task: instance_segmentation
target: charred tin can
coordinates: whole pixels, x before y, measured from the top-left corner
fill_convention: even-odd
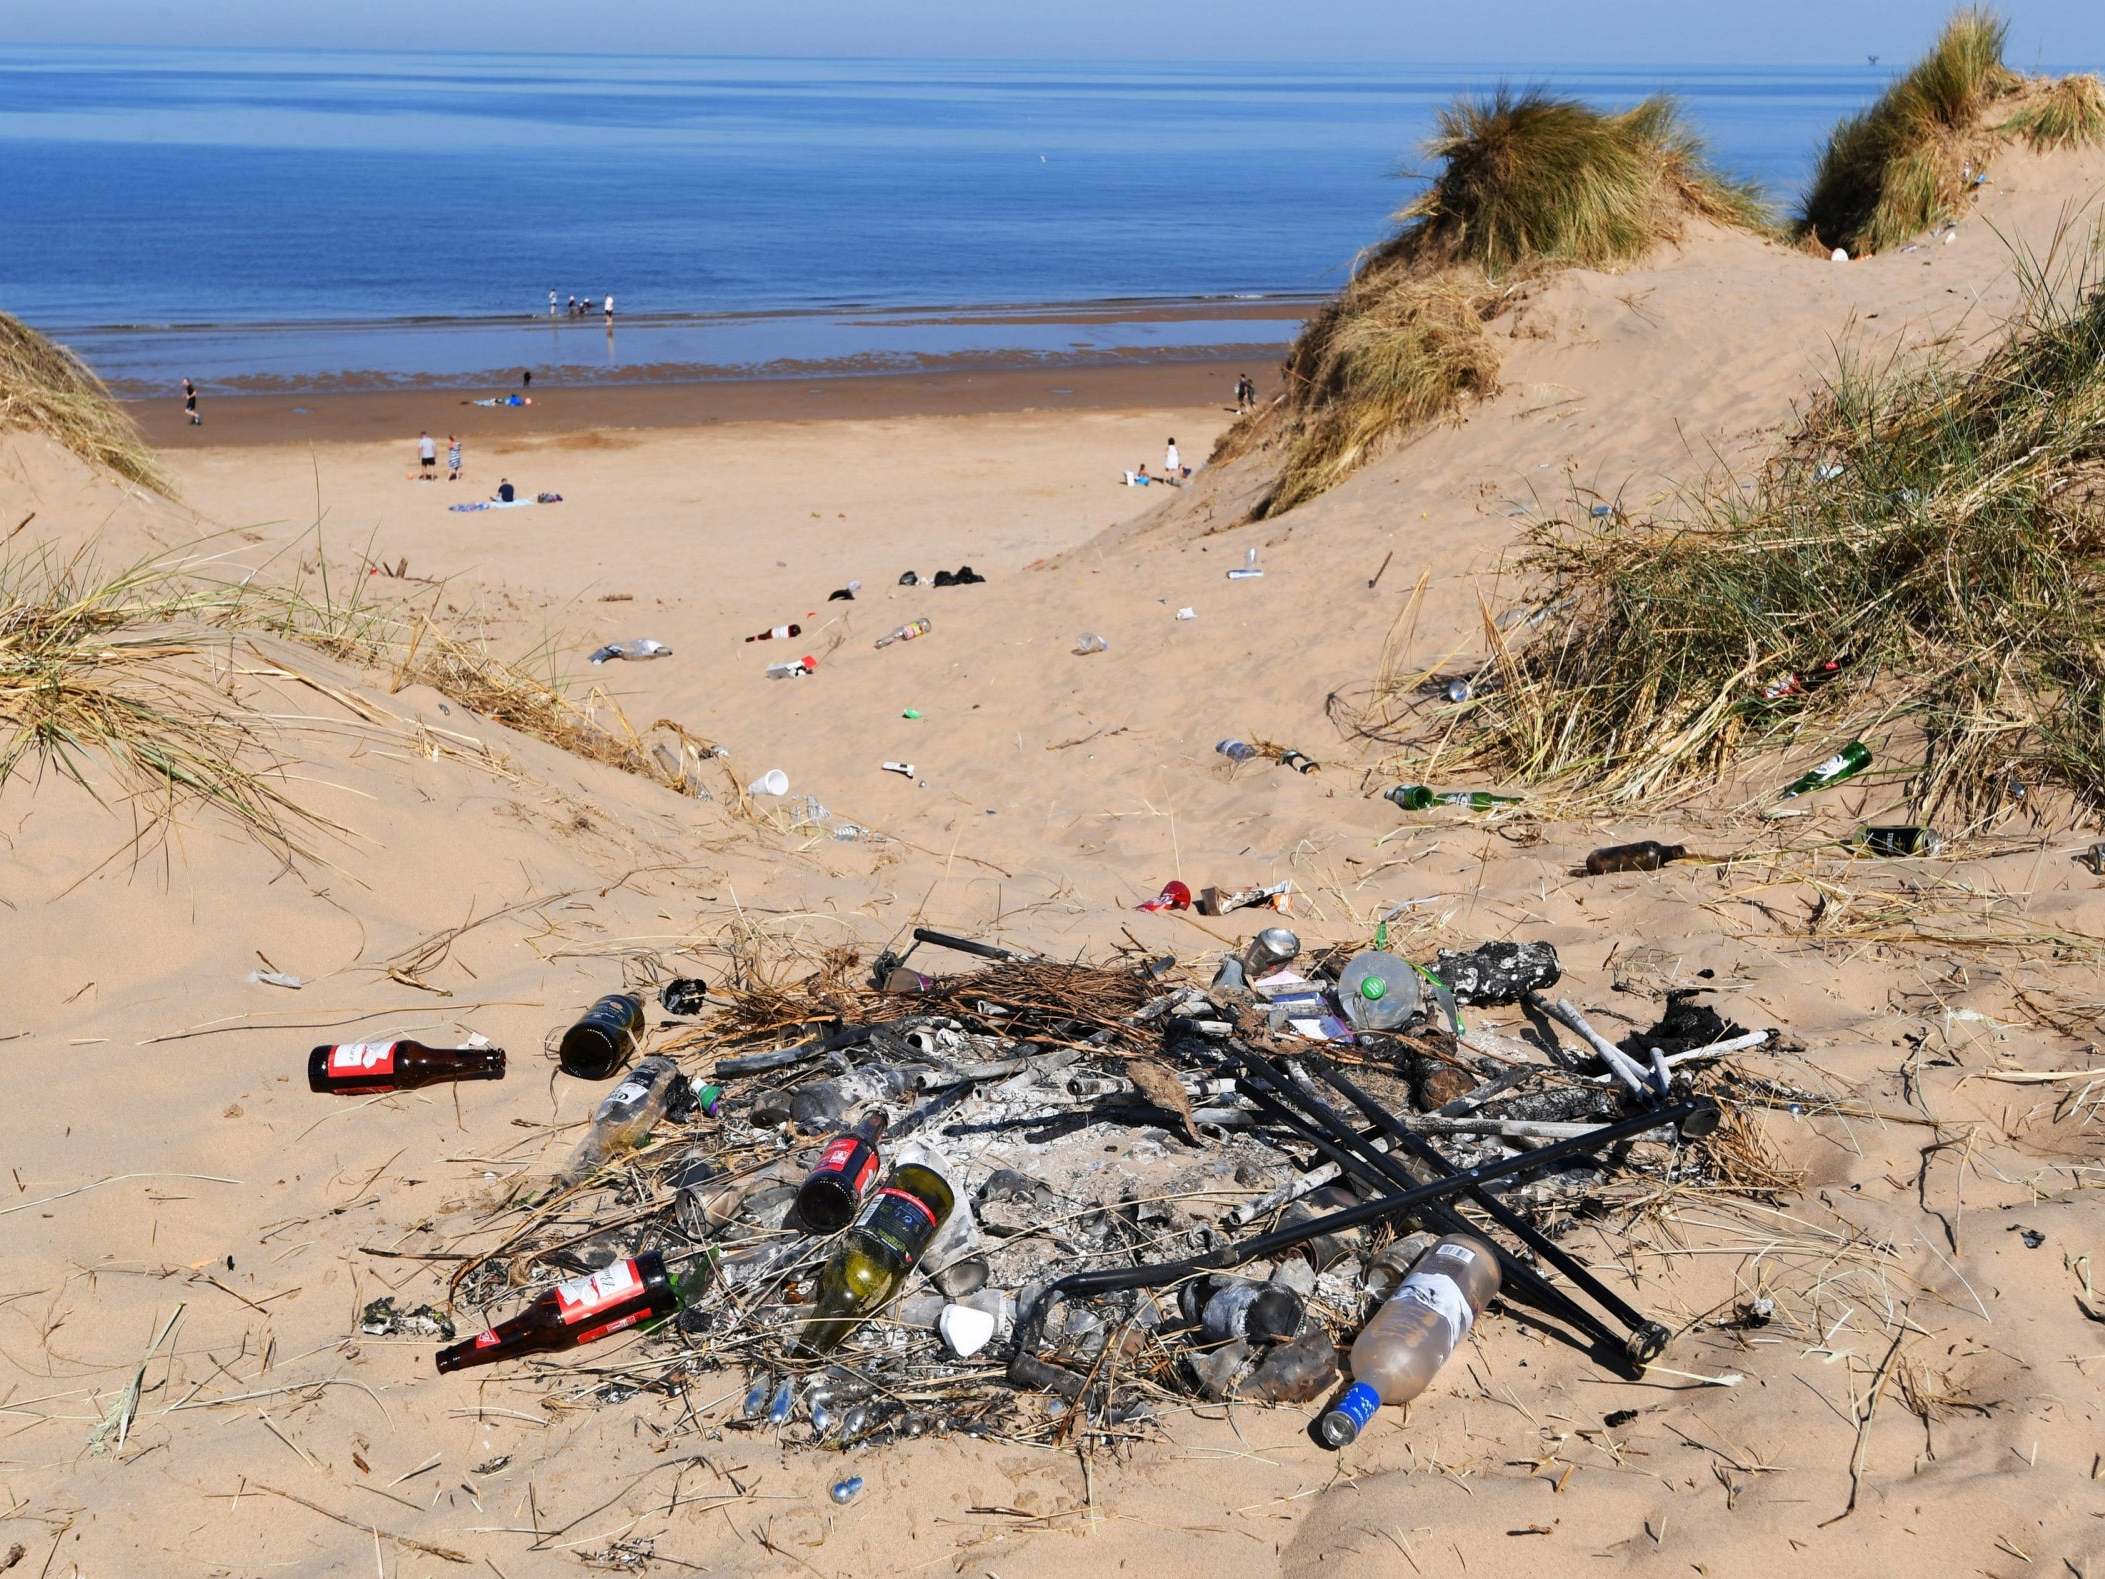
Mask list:
[[[1867,853],[1888,857],[1933,856],[1941,852],[1945,844],[1944,837],[1933,828],[1913,825],[1867,826],[1859,835],[1859,844]]]

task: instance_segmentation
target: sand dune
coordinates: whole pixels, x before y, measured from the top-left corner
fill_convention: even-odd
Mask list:
[[[1993,1074],[2094,1066],[2105,904],[2059,825],[2005,824],[1947,863],[1847,874],[1858,900],[1815,932],[1816,857],[1587,882],[1569,869],[1606,837],[1684,834],[1718,848],[1797,848],[1887,810],[1876,787],[1836,791],[1808,824],[1777,832],[1738,810],[1784,763],[1665,816],[1602,825],[1399,815],[1325,702],[1365,686],[1406,596],[1426,576],[1414,653],[1467,655],[1521,513],[1583,493],[1642,506],[1767,451],[1845,343],[1876,357],[1988,334],[2014,296],[2009,246],[2045,249],[2068,207],[2105,185],[2105,161],[2011,155],[1955,240],[1844,267],[1718,232],[1622,274],[1564,273],[1505,317],[1504,392],[1282,519],[1239,528],[1262,456],[1161,499],[1115,482],[1170,435],[1203,456],[1225,418],[1213,407],[927,416],[478,439],[466,485],[405,481],[409,441],[189,449],[171,458],[183,509],[98,478],[34,438],[0,436],[0,530],[35,509],[16,545],[125,557],[206,542],[227,577],[407,558],[414,581],[367,577],[369,595],[436,611],[602,686],[639,727],[663,716],[728,746],[735,783],[780,766],[795,790],[892,837],[876,847],[802,836],[585,761],[291,640],[225,637],[184,659],[267,719],[289,793],[342,828],[289,864],[207,812],[134,845],[143,809],[28,773],[0,795],[0,922],[15,968],[0,1007],[0,1091],[17,1113],[0,1306],[1,1546],[24,1545],[23,1573],[347,1574],[452,1571],[413,1539],[509,1575],[563,1571],[625,1532],[709,1572],[994,1572],[1505,1573],[1610,1560],[1642,1573],[2096,1570],[2105,1554],[2098,1473],[2100,1330],[2078,1302],[2099,1241],[2097,1117],[2081,1083],[2007,1084]],[[690,1432],[668,1400],[574,1408],[505,1373],[436,1380],[423,1343],[360,1336],[355,1312],[379,1292],[435,1298],[442,1276],[386,1254],[458,1222],[515,1166],[552,1167],[597,1093],[553,1077],[543,1038],[652,956],[717,969],[732,935],[873,948],[915,918],[1060,954],[1103,953],[1124,937],[1193,956],[1256,927],[1131,911],[1166,880],[1294,879],[1305,939],[1355,939],[1379,905],[1431,898],[1423,938],[1547,937],[1602,1020],[1646,1023],[1665,985],[1708,984],[1734,1015],[1790,1038],[1752,1072],[1834,1094],[1848,1114],[1759,1113],[1752,1122],[1799,1182],[1761,1203],[1695,1202],[1575,1244],[1682,1334],[1661,1374],[1627,1383],[1516,1320],[1489,1320],[1424,1402],[1341,1457],[1311,1446],[1300,1411],[1197,1407],[1114,1457],[921,1442],[859,1461],[870,1490],[844,1511],[824,1499],[838,1462]],[[512,1050],[511,1078],[364,1106],[311,1097],[299,1075],[314,1042],[379,1028],[483,1033]],[[1231,732],[1300,746],[1327,764],[1311,779],[1213,755]],[[563,505],[468,516],[443,507],[503,475]],[[669,642],[670,660],[584,671],[586,650],[634,634]],[[2007,948],[1901,942],[1909,919],[2033,938]],[[146,1388],[124,1449],[89,1442],[144,1358]],[[901,589],[897,576],[971,563],[985,586]],[[876,636],[925,614],[930,637],[877,652]],[[771,683],[765,663],[810,651],[816,675]],[[807,630],[788,650],[739,638],[790,619]],[[259,958],[306,981],[298,992],[249,982]],[[1758,1294],[1776,1301],[1766,1328],[1732,1320]],[[1225,579],[1255,546],[1263,579]]]

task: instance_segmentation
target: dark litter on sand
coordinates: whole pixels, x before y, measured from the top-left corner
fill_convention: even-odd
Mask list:
[[[1655,1026],[1608,1044],[1567,1001],[1544,1003],[1562,971],[1549,945],[1509,941],[1438,953],[1428,969],[1381,950],[1330,949],[1305,960],[1293,933],[1276,926],[1214,968],[1132,955],[1094,964],[1052,960],[926,928],[867,963],[844,949],[786,971],[737,961],[702,1000],[699,981],[675,983],[652,1055],[622,1075],[556,1186],[521,1180],[456,1247],[449,1293],[462,1338],[441,1353],[441,1369],[508,1362],[568,1407],[707,1388],[740,1399],[718,1426],[830,1451],[951,1433],[1048,1443],[1082,1432],[1130,1434],[1194,1399],[1317,1405],[1322,1440],[1349,1443],[1373,1411],[1421,1389],[1485,1310],[1520,1308],[1604,1365],[1632,1375],[1659,1356],[1670,1333],[1560,1245],[1565,1230],[1676,1189],[1762,1188],[1766,1166],[1728,1099],[1743,1088],[1772,1100],[1786,1088],[1736,1076],[1722,1058],[1763,1042],[1692,993],[1671,993]],[[365,1310],[365,1330],[441,1335],[435,1311]],[[1507,1030],[1478,1023],[1484,1006],[1518,1006]],[[668,1069],[707,1101],[667,1099]]]

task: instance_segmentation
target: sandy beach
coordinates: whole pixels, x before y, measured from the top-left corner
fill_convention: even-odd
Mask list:
[[[222,583],[295,584],[354,623],[363,607],[463,632],[643,734],[665,719],[728,751],[706,801],[577,756],[317,638],[251,624],[182,638],[200,684],[245,717],[302,823],[291,854],[196,806],[165,826],[105,776],[24,775],[0,801],[0,936],[15,967],[0,1005],[0,1095],[14,1110],[0,1303],[0,1570],[40,1576],[648,1573],[1503,1574],[1606,1565],[1639,1575],[2105,1572],[2097,1081],[2105,886],[2070,857],[2093,837],[2047,797],[1930,860],[1852,861],[1836,841],[1902,804],[1904,769],[1881,767],[1779,822],[1755,803],[1807,764],[1754,757],[1708,793],[1602,811],[1545,797],[1514,815],[1397,811],[1387,744],[1349,726],[1393,643],[1411,675],[1476,664],[1525,522],[1541,510],[1652,509],[1699,480],[1759,467],[1849,344],[1874,357],[1983,344],[2016,300],[2011,247],[2047,250],[2069,202],[2105,189],[2105,158],[2011,156],[1952,240],[1845,265],[1709,226],[1626,271],[1569,270],[1530,287],[1497,319],[1502,389],[1281,519],[1245,525],[1264,457],[1207,468],[1239,365],[1199,364],[649,388],[539,389],[529,411],[462,407],[460,391],[214,399],[194,430],[171,400],[136,407],[180,494],[162,501],[30,435],[0,432],[0,531],[32,555],[180,556]],[[580,1008],[626,983],[881,946],[916,922],[1065,959],[1174,954],[1199,974],[1273,917],[1136,913],[1172,876],[1199,885],[1291,880],[1304,942],[1363,946],[1379,913],[1413,951],[1506,937],[1554,942],[1572,994],[1616,1034],[1651,1023],[1667,989],[1695,988],[1772,1039],[1745,1073],[1820,1100],[1747,1101],[1739,1118],[1772,1183],[1728,1198],[1683,1192],[1571,1229],[1572,1252],[1676,1334],[1662,1365],[1633,1380],[1522,1312],[1485,1318],[1425,1399],[1339,1454],[1309,1440],[1309,1410],[1183,1400],[1092,1454],[998,1438],[911,1441],[853,1456],[861,1498],[829,1502],[844,1460],[729,1425],[745,1387],[735,1370],[607,1400],[597,1389],[625,1363],[655,1375],[636,1333],[554,1363],[434,1376],[429,1341],[359,1331],[369,1300],[445,1304],[448,1276],[508,1182],[554,1169],[603,1091],[557,1074],[551,1042]],[[330,1039],[477,1034],[510,1050],[506,1081],[341,1101],[305,1089],[307,1049]],[[735,792],[768,769],[884,841],[837,842]],[[1615,878],[1576,875],[1589,848],[1654,836],[1730,857]],[[1323,763],[1311,776],[1215,755],[1226,735],[1299,748]],[[414,477],[418,429],[466,438],[463,481]],[[1121,485],[1173,437],[1198,474],[1182,489]],[[641,636],[671,647],[659,662],[587,666],[594,647]],[[456,513],[504,480],[561,503]],[[809,653],[815,673],[774,682],[768,663]],[[879,636],[926,616],[927,636],[878,650]],[[969,563],[984,585],[928,584]],[[742,639],[796,621],[790,644]]]

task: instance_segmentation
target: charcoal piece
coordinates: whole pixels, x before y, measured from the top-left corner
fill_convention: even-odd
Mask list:
[[[707,987],[705,980],[698,978],[676,978],[665,983],[660,990],[660,1002],[667,1013],[681,1017],[690,1017],[700,1014],[706,1006],[705,1002]]]
[[[1561,967],[1553,944],[1504,941],[1486,943],[1468,952],[1437,951],[1433,970],[1448,984],[1458,1004],[1499,1005],[1517,1003],[1527,992],[1545,990],[1561,980]]]
[[[1413,1073],[1412,1090],[1413,1105],[1421,1112],[1432,1112],[1466,1096],[1480,1084],[1476,1076],[1453,1064],[1434,1058],[1421,1058],[1416,1061]]]
[[[1667,1006],[1660,1020],[1648,1029],[1636,1032],[1617,1044],[1624,1051],[1647,1063],[1653,1050],[1668,1056],[1745,1034],[1745,1028],[1719,1015],[1710,1005],[1694,1001],[1705,994],[1706,989],[1678,989],[1667,992]]]

